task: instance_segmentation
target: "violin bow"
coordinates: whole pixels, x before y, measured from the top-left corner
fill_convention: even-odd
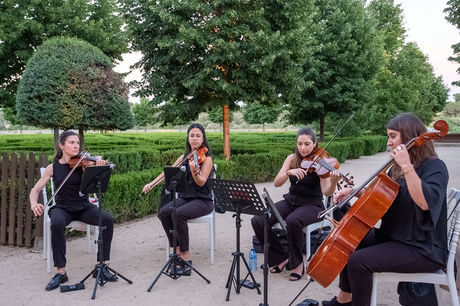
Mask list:
[[[353,118],[354,114],[353,112],[349,117],[339,128],[334,135],[326,145],[324,148],[322,148],[320,152],[313,161],[312,163],[307,170],[308,171],[309,171],[312,165],[316,163],[316,162],[320,157],[321,155],[332,142],[338,135],[348,122]]]

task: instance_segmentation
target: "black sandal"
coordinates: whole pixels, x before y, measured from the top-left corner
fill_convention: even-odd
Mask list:
[[[290,276],[289,280],[292,281],[296,281],[300,280],[305,273],[305,270],[304,263],[302,263],[302,272],[300,276],[298,273],[291,273]]]
[[[270,273],[277,274],[281,273],[286,267],[288,265],[288,261],[282,268],[279,268],[279,265],[277,265],[273,267],[270,268]]]

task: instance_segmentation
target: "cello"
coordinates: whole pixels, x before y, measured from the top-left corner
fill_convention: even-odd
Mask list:
[[[391,159],[365,182],[351,193],[340,203],[322,212],[319,217],[326,216],[329,212],[341,207],[350,201],[357,193],[366,188],[363,193],[339,222],[331,219],[334,227],[313,256],[308,266],[306,273],[323,287],[327,287],[337,276],[345,266],[351,253],[353,252],[361,241],[387,211],[393,202],[397,195],[399,190],[399,184],[389,177],[386,172],[396,162]],[[427,141],[443,137],[448,133],[449,128],[446,122],[442,120],[435,121],[434,128],[439,132],[427,132],[411,139],[406,145],[408,150],[415,146],[422,146]]]

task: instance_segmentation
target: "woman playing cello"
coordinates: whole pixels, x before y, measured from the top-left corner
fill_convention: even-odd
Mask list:
[[[383,217],[380,228],[371,230],[361,242],[356,250],[351,254],[345,267],[340,274],[339,291],[338,296],[329,301],[323,301],[322,305],[327,306],[350,305],[361,306],[370,305],[372,289],[372,272],[398,272],[402,273],[433,272],[443,267],[447,257],[447,216],[446,191],[448,180],[448,172],[444,162],[437,158],[432,142],[428,140],[423,146],[414,146],[408,151],[404,144],[413,138],[427,132],[426,128],[418,117],[410,113],[403,113],[394,118],[387,123],[388,146],[392,149],[392,156],[395,163],[389,171],[389,176],[399,184],[399,191],[391,206]],[[334,201],[339,202],[352,192],[351,188],[345,188],[335,194]],[[363,189],[357,196],[362,195]]]
[[[268,262],[269,266],[272,266],[271,273],[280,273],[287,266],[288,270],[292,270],[289,280],[294,281],[300,280],[304,272],[302,254],[302,243],[304,235],[302,229],[308,225],[320,221],[317,216],[320,211],[324,209],[323,200],[323,194],[330,196],[334,191],[336,185],[340,178],[338,171],[333,171],[331,175],[327,178],[323,178],[319,176],[314,172],[310,172],[300,167],[301,163],[305,158],[313,156],[318,150],[316,136],[313,130],[309,128],[301,128],[297,134],[297,147],[295,153],[288,156],[276,177],[274,183],[275,187],[281,187],[289,178],[291,185],[288,193],[284,195],[284,199],[275,204],[281,215],[286,221],[288,231],[287,233],[289,249],[289,253],[285,251],[282,245],[273,232],[269,229],[269,242],[270,244]],[[260,242],[263,243],[264,233],[264,216],[256,216],[252,218],[252,225],[256,235]],[[273,215],[269,220],[269,227],[278,222]]]
[[[210,153],[205,131],[202,125],[196,123],[189,126],[187,132],[186,149],[186,153],[178,158],[174,164],[177,165],[181,164],[187,167],[185,173],[187,180],[187,193],[181,193],[179,199],[176,200],[176,207],[178,246],[173,246],[173,238],[170,231],[173,227],[173,222],[171,214],[173,202],[169,202],[161,208],[158,215],[168,238],[171,247],[176,247],[177,254],[192,264],[189,248],[189,238],[187,220],[197,218],[208,214],[213,211],[213,204],[210,187],[208,185],[208,179],[212,169],[213,163],[212,157]],[[184,156],[189,156],[192,151],[199,150],[204,146],[207,150],[205,155],[201,164],[196,165],[193,159],[184,158]],[[190,267],[185,265],[176,271],[182,275],[190,275],[191,271]],[[144,186],[143,191],[145,193],[151,190],[154,184],[159,178],[157,178]]]

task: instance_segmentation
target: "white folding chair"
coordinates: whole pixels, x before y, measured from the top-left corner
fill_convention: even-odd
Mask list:
[[[306,235],[306,256],[307,260],[309,260],[311,253],[311,233],[316,230],[321,231],[323,227],[328,227],[333,228],[333,225],[328,219],[324,218],[323,220],[309,225],[303,228],[303,231]],[[329,216],[333,219],[332,212],[330,212]],[[326,198],[326,201],[328,201],[328,198]]]
[[[454,263],[460,230],[460,205],[454,206],[460,202],[460,191],[453,189],[449,189],[447,193],[448,206],[448,210],[451,210],[455,208],[451,221],[448,233],[449,251],[446,268],[447,273],[441,269],[432,273],[395,273],[389,272],[373,273],[373,287],[371,299],[371,305],[375,306],[377,297],[377,287],[380,282],[418,282],[435,284],[435,289],[438,302],[439,305],[444,305],[441,300],[440,285],[448,286],[453,306],[459,306],[459,302],[455,280]]]
[[[216,233],[215,226],[215,211],[214,208],[212,212],[208,214],[194,219],[190,219],[186,222],[191,223],[205,223],[209,225],[210,247],[210,264],[214,264],[215,239],[216,236],[215,231]],[[168,239],[166,239],[166,258],[169,259],[170,250],[169,243]],[[216,164],[213,164],[213,169],[211,173],[212,178],[216,178],[217,166]],[[213,202],[214,200],[214,194],[212,194]]]
[[[43,258],[47,260],[47,272],[50,273],[51,271],[51,227],[51,221],[48,214],[49,209],[56,204],[54,197],[51,206],[47,206],[45,207],[43,227],[43,239],[44,243]],[[87,252],[91,254],[92,245],[94,244],[97,252],[97,244],[95,238],[91,240],[91,225],[78,221],[73,221],[66,227],[72,230],[85,231],[87,232]],[[43,201],[45,205],[48,201],[46,186],[42,189]],[[54,193],[54,186],[53,177],[50,180],[50,185],[51,197]],[[94,225],[94,237],[98,237],[98,227]],[[40,170],[41,177],[43,176],[45,169],[43,166]],[[98,205],[97,201],[93,202],[94,204]]]

